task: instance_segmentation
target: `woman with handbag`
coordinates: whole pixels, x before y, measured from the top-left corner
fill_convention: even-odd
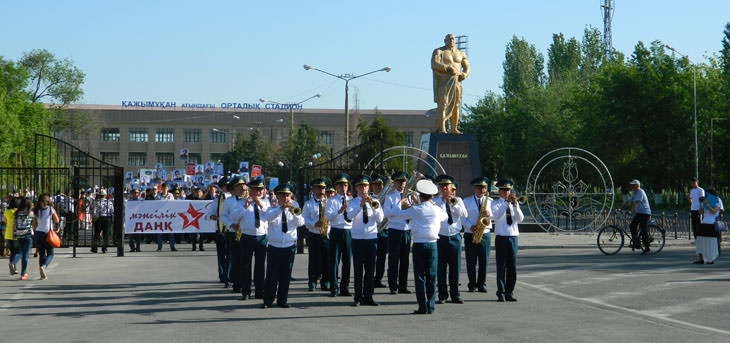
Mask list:
[[[713,188],[708,188],[706,197],[700,198],[702,217],[700,227],[697,233],[696,248],[698,259],[694,264],[713,264],[719,255],[718,243],[718,239],[722,222],[717,223],[720,218],[721,213],[724,209],[722,201]]]
[[[31,212],[32,203],[29,199],[24,197],[20,201],[13,220],[13,235],[17,245],[18,253],[20,254],[21,264],[20,280],[28,280],[27,268],[30,252],[33,242],[33,233],[32,224],[34,217],[32,210]]]
[[[52,205],[49,194],[42,194],[39,199],[33,211],[34,215],[33,226],[35,233],[35,242],[39,255],[40,279],[43,280],[47,279],[46,269],[52,260],[54,255],[54,248],[49,241],[57,238],[57,234],[53,229],[55,225],[59,223],[59,218],[55,210]]]

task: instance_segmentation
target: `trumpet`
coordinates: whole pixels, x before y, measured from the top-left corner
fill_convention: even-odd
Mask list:
[[[292,207],[291,209],[292,215],[293,213],[296,217],[297,216],[301,215],[302,211],[302,209],[297,207]]]
[[[380,203],[375,199],[369,197],[363,200],[371,205],[370,206],[373,210],[377,210],[380,206]]]
[[[450,197],[448,200],[449,205],[452,206],[456,206],[458,203],[458,199],[455,197]]]
[[[527,200],[526,196],[524,195],[517,197],[513,194],[511,194],[509,198],[509,202],[514,203],[525,204]]]

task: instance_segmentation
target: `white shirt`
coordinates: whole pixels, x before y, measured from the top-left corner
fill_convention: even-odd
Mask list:
[[[438,198],[433,199],[435,204],[443,210],[447,214],[447,218],[441,222],[440,230],[438,235],[445,236],[451,236],[459,234],[461,230],[461,219],[467,216],[467,212],[464,203],[462,199],[458,197],[454,197],[457,199],[457,204],[453,206],[449,205],[452,218],[452,224],[448,224],[448,212],[446,212],[446,204],[441,197],[436,197]]]
[[[405,231],[409,231],[409,226],[406,222],[406,219],[401,218],[394,216],[395,212],[400,210],[401,193],[396,190],[389,193],[384,200],[383,209],[384,214],[388,219],[388,228],[393,229]]]
[[[447,220],[448,217],[445,211],[428,200],[427,202],[416,205],[405,210],[399,209],[393,212],[393,218],[410,219],[409,227],[412,233],[413,243],[432,243],[437,241],[442,221]]]
[[[703,224],[714,224],[716,220],[720,213],[718,210],[715,214],[711,213],[708,209],[704,209],[704,211],[701,222]],[[724,207],[721,199],[718,198],[718,203],[715,205],[716,209],[719,205],[719,209],[724,211]]]
[[[55,211],[52,206],[48,206],[39,210],[38,215],[36,218],[37,225],[34,231],[43,232],[48,232],[52,226],[52,215]]]
[[[700,207],[700,202],[699,198],[705,196],[705,192],[703,188],[699,187],[691,189],[689,196],[691,200],[691,211],[699,211]]]
[[[170,193],[169,192],[165,195],[164,195],[161,193],[160,193],[156,196],[156,200],[175,200],[174,196]]]
[[[349,218],[353,218],[351,234],[353,239],[377,239],[378,229],[379,224],[383,221],[384,217],[382,206],[375,210],[371,207],[369,203],[365,204],[365,212],[363,211],[362,198],[358,197],[348,202],[347,213]],[[364,213],[367,213],[368,217],[368,223],[364,223]]]
[[[267,234],[267,221],[263,219],[264,212],[270,208],[269,203],[261,199],[262,206],[258,209],[259,213],[259,227],[256,227],[255,222],[255,212],[254,207],[258,205],[252,200],[248,207],[244,207],[245,203],[245,200],[241,206],[236,206],[228,216],[237,223],[240,221],[241,230],[243,234],[254,236],[262,236]]]
[[[345,212],[338,214],[339,211],[342,206],[343,195],[337,194],[328,199],[326,207],[326,218],[328,219],[331,228],[337,228],[349,230],[352,228],[352,218],[348,217],[349,221],[346,221],[344,218]]]
[[[232,232],[236,231],[230,228],[231,224],[238,224],[238,220],[243,218],[239,217],[233,218],[234,211],[238,208],[242,208],[245,204],[246,198],[242,197],[234,196],[230,196],[224,201],[223,206],[220,212],[220,219],[225,226],[227,232]]]
[[[502,198],[500,198],[491,203],[491,210],[495,225],[495,234],[498,236],[519,236],[518,224],[524,220],[524,216],[520,208],[519,203],[515,205],[510,204]],[[512,224],[510,225],[507,224],[507,209],[511,210]]]
[[[287,233],[282,232],[282,212],[280,206],[271,207],[264,213],[263,218],[264,220],[268,221],[268,245],[279,248],[286,248],[295,245],[297,240],[297,227],[301,226],[305,223],[302,215],[296,216],[292,214],[290,210],[285,210],[285,215],[287,226]]]
[[[476,224],[478,220],[479,216],[480,204],[487,200],[486,207],[491,213],[492,211],[491,207],[493,203],[492,199],[486,196],[482,196],[481,198],[478,198],[474,195],[468,197],[463,200],[467,212],[467,216],[461,221],[466,231],[464,232],[473,233],[470,228]],[[492,229],[492,220],[488,220],[488,224],[483,233],[489,233]]]
[[[305,202],[302,212],[302,216],[304,217],[305,225],[310,233],[320,234],[319,227],[315,227],[315,224],[319,221],[320,215],[320,200],[314,199],[316,198],[312,198]],[[326,216],[326,205],[327,203],[323,197],[321,201],[325,202],[325,218]]]

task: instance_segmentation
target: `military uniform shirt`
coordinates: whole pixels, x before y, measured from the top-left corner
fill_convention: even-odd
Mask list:
[[[491,209],[495,225],[495,234],[498,236],[519,236],[518,224],[525,218],[520,208],[520,204],[512,205],[502,198],[500,198],[492,203]],[[510,212],[512,220],[512,225],[507,225],[507,211],[508,207]]]
[[[259,227],[256,229],[255,220],[255,213],[254,206],[257,206],[255,202],[251,202],[248,207],[243,207],[245,204],[245,200],[241,206],[236,206],[232,211],[229,217],[235,222],[241,221],[240,222],[242,233],[252,236],[262,236],[267,234],[267,221],[263,219],[264,212],[270,208],[269,203],[263,200],[260,200],[263,206],[258,209],[259,213]]]
[[[295,245],[297,240],[297,227],[304,225],[304,220],[302,215],[294,216],[289,209],[285,211],[285,217],[287,221],[287,233],[282,232],[282,212],[280,207],[276,206],[268,209],[263,215],[262,219],[268,221],[268,245],[279,248],[286,248]]]
[[[478,220],[479,216],[480,205],[483,201],[487,201],[486,205],[486,209],[492,212],[491,207],[493,203],[492,199],[486,196],[478,198],[474,195],[464,198],[463,202],[465,206],[467,212],[467,216],[463,218],[462,223],[466,232],[473,233],[470,228],[476,224]],[[492,217],[484,231],[486,233],[491,232],[492,228]],[[491,216],[494,216],[493,212]]]
[[[467,216],[467,212],[464,203],[461,198],[456,197],[457,201],[457,204],[453,206],[449,204],[450,209],[452,217],[452,224],[448,224],[448,214],[446,211],[446,204],[441,197],[433,199],[436,206],[440,207],[447,214],[447,218],[441,222],[440,230],[438,235],[445,236],[452,236],[460,233],[461,229],[461,219]]]
[[[405,219],[393,216],[395,212],[400,210],[401,193],[396,190],[394,190],[387,195],[384,201],[383,207],[383,211],[386,218],[388,218],[388,228],[393,229],[405,231],[409,231],[409,226]]]
[[[322,200],[318,200],[315,198],[310,199],[304,203],[305,205],[302,211],[302,216],[304,217],[305,225],[310,233],[320,234],[319,227],[315,227],[315,224],[319,221],[320,217],[320,201],[324,202],[325,206],[323,210],[326,215],[326,206],[327,202],[323,196]]]
[[[378,230],[378,225],[383,221],[384,217],[382,206],[375,210],[371,207],[369,203],[365,205],[365,210],[367,214],[368,223],[364,223],[364,213],[362,203],[362,198],[358,197],[349,201],[348,206],[346,210],[349,218],[353,218],[352,223],[352,232],[351,230],[352,239],[377,239]]]
[[[404,210],[400,209],[393,211],[393,218],[410,219],[409,225],[414,243],[433,243],[437,241],[442,221],[447,220],[448,217],[445,211],[431,202],[427,201]]]
[[[342,201],[343,195],[336,194],[328,199],[326,207],[326,218],[328,219],[331,228],[337,228],[349,230],[352,228],[352,218],[348,217],[349,221],[346,221],[344,217],[345,213],[337,214],[342,206]],[[352,200],[348,196],[348,202]]]

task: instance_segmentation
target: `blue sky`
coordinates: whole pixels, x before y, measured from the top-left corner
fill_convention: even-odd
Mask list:
[[[0,56],[15,60],[31,49],[44,48],[61,57],[69,57],[86,73],[85,94],[80,103],[118,105],[127,100],[176,101],[178,105],[185,103],[256,102],[262,97],[281,102],[298,102],[318,93],[323,97],[308,101],[306,108],[342,108],[344,104],[344,82],[315,71],[305,71],[301,65],[309,64],[336,74],[361,74],[387,66],[393,68],[390,73],[380,72],[351,82],[351,96],[357,92],[361,109],[433,109],[429,61],[432,50],[442,45],[444,34],[468,35],[471,74],[464,84],[464,103],[472,104],[488,90],[500,92],[505,47],[513,35],[525,38],[545,54],[555,32],[580,39],[586,26],[603,27],[599,0],[511,1],[212,1],[40,1],[3,1],[0,5]],[[637,41],[660,40],[673,46],[697,63],[720,50],[723,27],[730,19],[730,0],[683,1],[651,0],[631,1],[617,0],[613,23],[614,48],[630,56]]]

